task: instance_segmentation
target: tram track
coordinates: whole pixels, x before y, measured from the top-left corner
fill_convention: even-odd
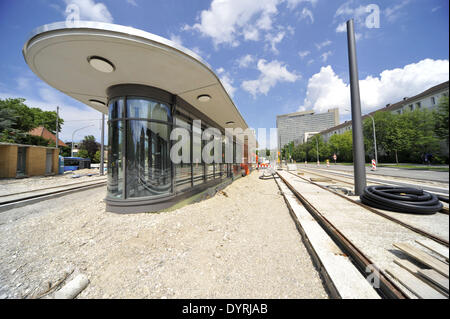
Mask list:
[[[79,183],[75,186],[69,187],[64,187],[68,185],[57,186],[40,189],[13,194],[5,195],[2,196],[3,198],[8,197],[13,197],[9,199],[4,199],[0,201],[0,213],[7,211],[14,208],[17,208],[29,205],[45,200],[70,194],[76,192],[82,191],[93,188],[101,187],[106,185],[106,180],[98,182],[91,182],[93,181]],[[56,188],[60,188],[60,189],[43,193],[38,193],[44,190],[52,189]],[[24,196],[19,196],[23,194],[27,194]],[[75,184],[68,184],[73,186]]]
[[[353,186],[354,188],[354,183],[333,177],[317,173],[318,172],[312,172],[308,169],[302,169],[307,173],[332,180],[349,185]],[[378,182],[370,180],[371,184],[384,185],[398,186],[398,184],[394,184],[389,181],[383,182]],[[448,207],[444,207],[437,213],[442,213],[448,215],[449,215],[449,211]],[[412,187],[416,185],[404,184],[401,186],[407,186]],[[332,175],[334,174],[331,172],[326,172]],[[435,193],[437,195],[441,195],[436,193]],[[347,178],[351,178],[349,177],[344,177]],[[298,175],[293,174],[296,176]],[[358,203],[359,205],[359,202],[355,202]],[[365,205],[368,207],[370,206]]]
[[[346,254],[351,257],[355,265],[364,277],[368,277],[367,269],[372,269],[379,275],[379,288],[375,288],[382,297],[392,299],[405,299],[409,297],[380,269],[376,266],[374,262],[359,249],[313,205],[288,182],[281,174],[277,173],[279,177],[318,222],[326,232],[342,250]],[[291,173],[293,175],[314,185],[321,186],[301,177]],[[325,188],[323,188],[335,194],[337,194]]]
[[[352,199],[345,195],[337,193],[322,185],[316,183],[307,179],[292,173],[293,172],[286,171],[296,177],[301,179],[314,185],[319,187],[344,199],[352,203],[356,204],[369,211],[385,218],[404,227],[421,235],[439,243],[449,248],[449,241],[445,239],[435,235],[429,232],[404,222],[385,213],[379,210]],[[334,178],[326,177],[332,180]]]
[[[418,185],[413,183],[401,182],[396,181],[389,179],[388,180],[379,178],[367,177],[366,179],[372,183],[377,184],[397,186],[410,187],[417,187]],[[433,192],[440,195],[444,195],[448,197],[448,189],[442,189],[442,188],[425,185],[419,185],[419,187],[426,191]],[[333,175],[337,175],[346,178],[352,178],[354,176],[346,173],[331,171],[326,170],[326,173]],[[318,170],[322,172],[324,171],[324,169],[312,168],[298,168],[300,169],[304,169],[305,171]],[[398,178],[397,176],[393,178]]]

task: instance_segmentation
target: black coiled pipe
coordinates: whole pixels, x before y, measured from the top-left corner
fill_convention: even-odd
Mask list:
[[[433,214],[439,211],[443,208],[443,205],[435,194],[429,193],[421,189],[400,187],[386,186],[380,185],[382,186],[369,186],[365,188],[364,192],[360,197],[362,203],[373,207],[396,212],[419,214]]]

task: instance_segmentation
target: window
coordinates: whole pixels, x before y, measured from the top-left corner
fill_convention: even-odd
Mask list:
[[[421,108],[421,102],[417,102],[416,104],[416,108],[419,109]]]
[[[188,163],[184,163],[182,162],[178,164],[174,164],[175,166],[175,182],[177,191],[181,191],[191,187],[192,185],[191,174],[192,176],[192,167],[190,158]],[[191,124],[186,120],[179,118],[181,117],[175,117],[175,123],[177,127],[181,127],[188,130],[191,136],[192,133]],[[189,145],[184,145],[184,148],[189,149],[189,153],[191,153],[191,137],[189,140]],[[178,142],[181,138],[180,135]],[[173,141],[175,143],[178,141]],[[181,155],[183,154],[178,154]]]
[[[140,120],[132,120],[127,121],[126,156],[126,198],[131,198],[151,196],[156,196],[170,193],[172,182],[170,154],[169,144],[170,126],[166,124],[155,122]]]
[[[193,126],[193,175],[194,185],[196,185],[200,184],[204,182],[204,165],[202,161],[201,155],[202,151],[202,142],[201,138],[202,132],[201,128],[197,127],[198,126]]]
[[[436,103],[435,97],[431,97],[431,101],[432,105],[435,105]]]
[[[111,121],[114,119],[123,118],[124,102],[124,98],[115,99],[110,102],[109,109],[109,129],[108,154],[108,176],[107,191],[109,197],[118,198],[122,198],[124,195],[123,191],[124,187],[123,155],[124,137],[124,127],[123,120]]]
[[[409,107],[410,111],[413,111],[414,109],[414,108],[413,104],[410,104]]]
[[[110,130],[108,148],[108,171],[108,197],[122,199],[166,195],[172,193],[172,168],[170,158],[170,134],[172,123],[171,110],[169,105],[141,97],[113,98],[109,104],[109,126]]]

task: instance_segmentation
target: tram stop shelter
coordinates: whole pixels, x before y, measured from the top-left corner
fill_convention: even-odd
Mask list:
[[[247,124],[212,68],[195,53],[171,41],[147,32],[124,26],[88,21],[76,21],[71,23],[63,22],[45,25],[36,29],[23,47],[23,54],[27,64],[37,76],[54,88],[108,116],[108,162],[107,210],[115,212],[135,212],[154,211],[167,208],[181,199],[242,175],[240,160],[233,159],[233,163],[206,163],[200,158],[194,158],[193,154],[203,146],[204,141],[197,143],[191,138],[189,147],[191,151],[189,163],[174,164],[170,159],[170,132],[177,127],[187,128],[192,138],[201,135],[203,130],[209,127],[218,128],[223,134],[226,127],[248,129]],[[233,146],[246,145],[255,136],[244,135],[233,138]],[[193,126],[193,120],[201,120],[201,129]],[[249,157],[245,147],[245,160]]]

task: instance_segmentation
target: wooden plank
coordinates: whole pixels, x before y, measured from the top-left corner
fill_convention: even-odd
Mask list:
[[[421,269],[417,272],[421,275],[441,289],[445,291],[448,295],[449,291],[449,279],[441,275],[435,271],[431,269]]]
[[[434,241],[428,240],[416,240],[417,243],[426,248],[434,252],[440,256],[444,258],[448,261],[449,261],[449,248],[442,245]]]
[[[394,262],[401,267],[405,269],[415,275],[418,275],[418,271],[422,268],[420,268],[414,264],[407,260],[403,259],[395,259]]]
[[[407,260],[395,259],[394,262],[398,265],[411,273],[426,283],[434,288],[433,286],[440,288],[448,296],[448,284],[449,280],[443,276],[432,269],[423,269],[419,267]]]
[[[318,268],[323,270],[340,298],[345,299],[380,299],[380,297],[372,286],[357,269],[352,262],[333,241],[325,231],[314,218],[298,200],[289,188],[280,180],[276,180],[295,217],[294,221],[301,229],[302,236],[306,238],[305,242],[309,243],[308,248],[312,249],[314,253],[313,256],[317,257]]]
[[[439,273],[443,275],[448,278],[449,276],[449,266],[443,262],[420,250],[408,244],[402,243],[398,243],[393,246],[399,249],[406,254],[413,258],[434,269]]]
[[[389,268],[391,269],[386,269],[387,273],[393,277],[403,285],[406,287],[419,298],[424,299],[447,299],[447,297],[442,294],[406,270],[401,268]]]

